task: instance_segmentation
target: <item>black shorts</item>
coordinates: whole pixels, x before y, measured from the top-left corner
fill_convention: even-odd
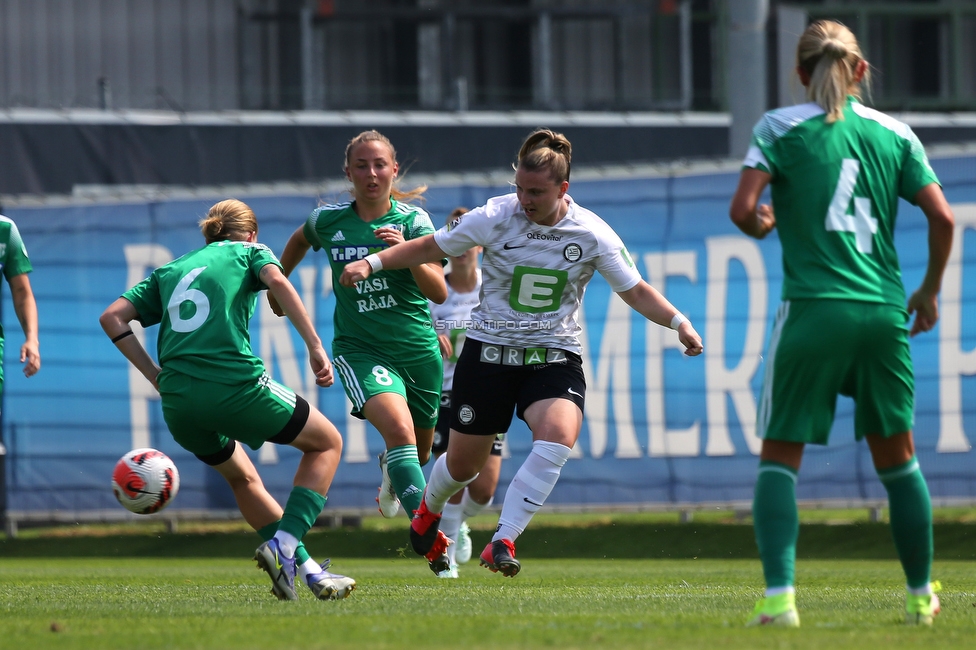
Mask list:
[[[440,406],[439,416],[434,435],[432,449],[432,454],[439,455],[446,452],[449,442],[452,411],[451,405],[452,401],[452,391],[442,391]],[[502,456],[504,434],[499,433],[493,443],[490,455],[497,456]]]
[[[450,428],[462,433],[478,435],[491,435],[507,432],[512,420],[513,411],[523,421],[526,408],[535,402],[553,398],[568,399],[584,410],[586,384],[580,356],[568,351],[555,349],[502,347],[474,340],[468,337],[456,366],[452,390],[453,405]]]

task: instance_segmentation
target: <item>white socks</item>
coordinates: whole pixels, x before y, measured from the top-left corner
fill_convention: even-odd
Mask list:
[[[451,564],[456,564],[455,557],[459,532],[463,517],[463,508],[462,504],[447,503],[443,509],[439,529],[453,542],[448,547],[446,552]]]
[[[457,481],[451,475],[447,467],[447,454],[442,454],[434,463],[429,480],[426,487],[425,500],[428,510],[434,513],[441,513],[450,498],[476,478],[477,475],[465,481]]]
[[[558,479],[561,469],[568,459],[572,448],[558,443],[543,441],[534,441],[532,450],[514,477],[507,491],[499,520],[498,528],[493,536],[492,541],[506,538],[514,541],[524,530],[533,516],[541,507],[551,492]]]
[[[295,555],[299,541],[294,535],[279,529],[275,534],[274,538],[278,541],[279,547],[286,557],[293,558]]]

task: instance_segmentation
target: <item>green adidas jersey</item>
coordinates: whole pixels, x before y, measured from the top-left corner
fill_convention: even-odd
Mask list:
[[[783,252],[783,300],[806,299],[839,299],[905,305],[905,294],[894,243],[894,231],[899,196],[913,203],[918,190],[938,180],[917,137],[907,125],[849,98],[843,113],[845,119],[826,124],[824,110],[813,102],[767,112],[756,125],[744,166],[768,172],[777,229]]]
[[[383,217],[367,223],[358,216],[349,202],[322,206],[313,211],[304,226],[304,235],[316,251],[326,247],[331,267],[336,301],[334,323],[333,356],[365,350],[371,352],[379,350],[393,362],[412,363],[429,358],[432,353],[439,355],[439,349],[426,298],[418,286],[409,269],[380,270],[351,288],[341,286],[338,280],[346,264],[388,247],[372,231],[383,226],[398,228],[408,241],[433,233],[434,229],[428,214],[422,209],[393,200],[391,210]]]
[[[2,267],[4,277],[8,279],[32,271],[32,266],[29,259],[27,251],[16,225],[12,220],[0,214],[0,267]],[[0,342],[2,342],[4,334],[2,326],[0,324]]]
[[[153,271],[150,276],[122,295],[135,306],[142,326],[160,325],[156,348],[160,366],[189,376],[225,384],[242,383],[259,379],[265,371],[263,361],[252,353],[248,325],[256,305],[257,293],[266,288],[259,278],[260,269],[269,264],[281,265],[272,251],[263,244],[221,240],[189,253]]]

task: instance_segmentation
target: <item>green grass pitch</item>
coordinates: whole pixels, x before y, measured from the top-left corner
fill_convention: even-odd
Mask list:
[[[798,564],[798,602],[803,626],[798,630],[746,629],[742,626],[762,588],[759,561],[744,559],[539,559],[525,556],[522,574],[510,580],[471,563],[463,566],[459,580],[437,580],[420,558],[333,558],[333,571],[354,575],[360,586],[344,601],[317,601],[304,589],[300,602],[278,602],[269,592],[270,582],[250,559],[217,558],[0,558],[0,647],[15,649],[72,648],[198,648],[259,649],[356,647],[363,648],[809,648],[971,648],[976,638],[976,561],[937,561],[934,573],[943,583],[943,612],[931,630],[902,625],[903,587],[897,561],[802,559]]]

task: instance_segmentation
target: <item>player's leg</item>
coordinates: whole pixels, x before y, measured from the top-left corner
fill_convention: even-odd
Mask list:
[[[763,441],[753,503],[754,532],[762,564],[766,587],[763,599],[759,600],[749,625],[776,625],[792,627],[800,625],[795,603],[795,563],[799,526],[795,489],[804,447],[803,443],[768,440]]]
[[[931,625],[940,608],[938,597],[934,592],[938,584],[930,582],[933,553],[932,509],[929,491],[915,455],[911,431],[887,438],[876,435],[866,435],[879,477],[888,494],[891,531],[907,583],[906,606],[906,623]]]
[[[856,402],[855,435],[866,438],[877,473],[888,494],[891,531],[906,578],[906,623],[931,625],[940,607],[931,582],[931,567],[933,552],[932,512],[929,491],[915,455],[915,448],[911,429],[914,417],[914,377],[903,309],[880,305],[864,308],[862,318],[868,320],[866,339],[871,341],[864,354],[865,358],[852,382],[852,394]]]
[[[380,467],[385,471],[383,483],[392,486],[392,496],[403,503],[408,518],[412,517],[414,510],[418,507],[426,482],[420,465],[416,442],[415,426],[408,403],[405,383],[398,371],[389,364],[371,355],[356,353],[335,356],[334,364],[344,388],[353,405],[352,414],[369,421],[383,437],[386,448]],[[380,489],[381,511],[385,516],[393,516],[400,508],[392,503],[383,503],[390,491]],[[439,398],[439,385],[435,397],[435,406]],[[431,417],[436,419],[436,405]]]
[[[288,526],[293,526],[291,533],[301,540],[315,520],[327,501],[327,494],[341,457],[342,443],[341,437],[335,426],[318,409],[310,408],[307,420],[300,433],[290,444],[304,452],[295,477],[295,485],[284,510],[279,531]],[[357,584],[352,578],[328,572],[329,560],[319,565],[306,554],[304,562],[300,554],[296,552],[296,558],[299,562],[298,574],[317,598],[325,600],[342,599],[349,595]],[[297,548],[299,552],[304,549],[300,540]]]
[[[517,378],[512,377],[513,368],[481,361],[481,342],[468,340],[456,365],[452,389],[453,408],[447,452],[437,460],[433,467],[421,507],[411,526],[411,540],[415,551],[421,554],[437,542],[442,533],[439,529],[441,513],[447,501],[475,478],[489,455],[495,432],[507,430],[510,423],[517,393]]]
[[[534,515],[543,505],[554,487],[578,437],[582,422],[582,411],[579,405],[570,399],[548,398],[534,402],[524,410],[524,419],[534,434],[531,452],[516,473],[506,492],[497,527],[490,543],[481,554],[481,564],[510,578],[519,572],[520,564],[515,558],[514,543],[528,525]],[[582,396],[586,385],[581,381],[574,390]]]
[[[757,434],[763,441],[753,502],[754,531],[761,558],[766,585],[764,596],[757,604],[748,625],[799,626],[799,618],[795,603],[795,563],[799,526],[796,499],[796,482],[805,444],[827,444],[832,423],[838,394],[855,357],[856,338],[850,335],[856,328],[856,312],[847,312],[839,301],[783,302],[778,311],[766,357],[766,371],[758,409]]]
[[[397,498],[401,502],[408,517],[418,508],[426,482],[420,465],[414,428],[405,397],[397,393],[385,392],[370,397],[364,404],[362,412],[366,418],[380,433],[384,440],[386,447],[385,457],[386,471]]]
[[[496,439],[493,444],[491,454],[477,477],[464,490],[459,504],[460,516],[460,522],[458,529],[457,547],[454,560],[459,564],[467,563],[471,559],[472,551],[472,541],[470,535],[470,528],[467,521],[471,518],[476,516],[492,503],[500,474],[502,442]],[[447,518],[447,506],[444,512]]]

